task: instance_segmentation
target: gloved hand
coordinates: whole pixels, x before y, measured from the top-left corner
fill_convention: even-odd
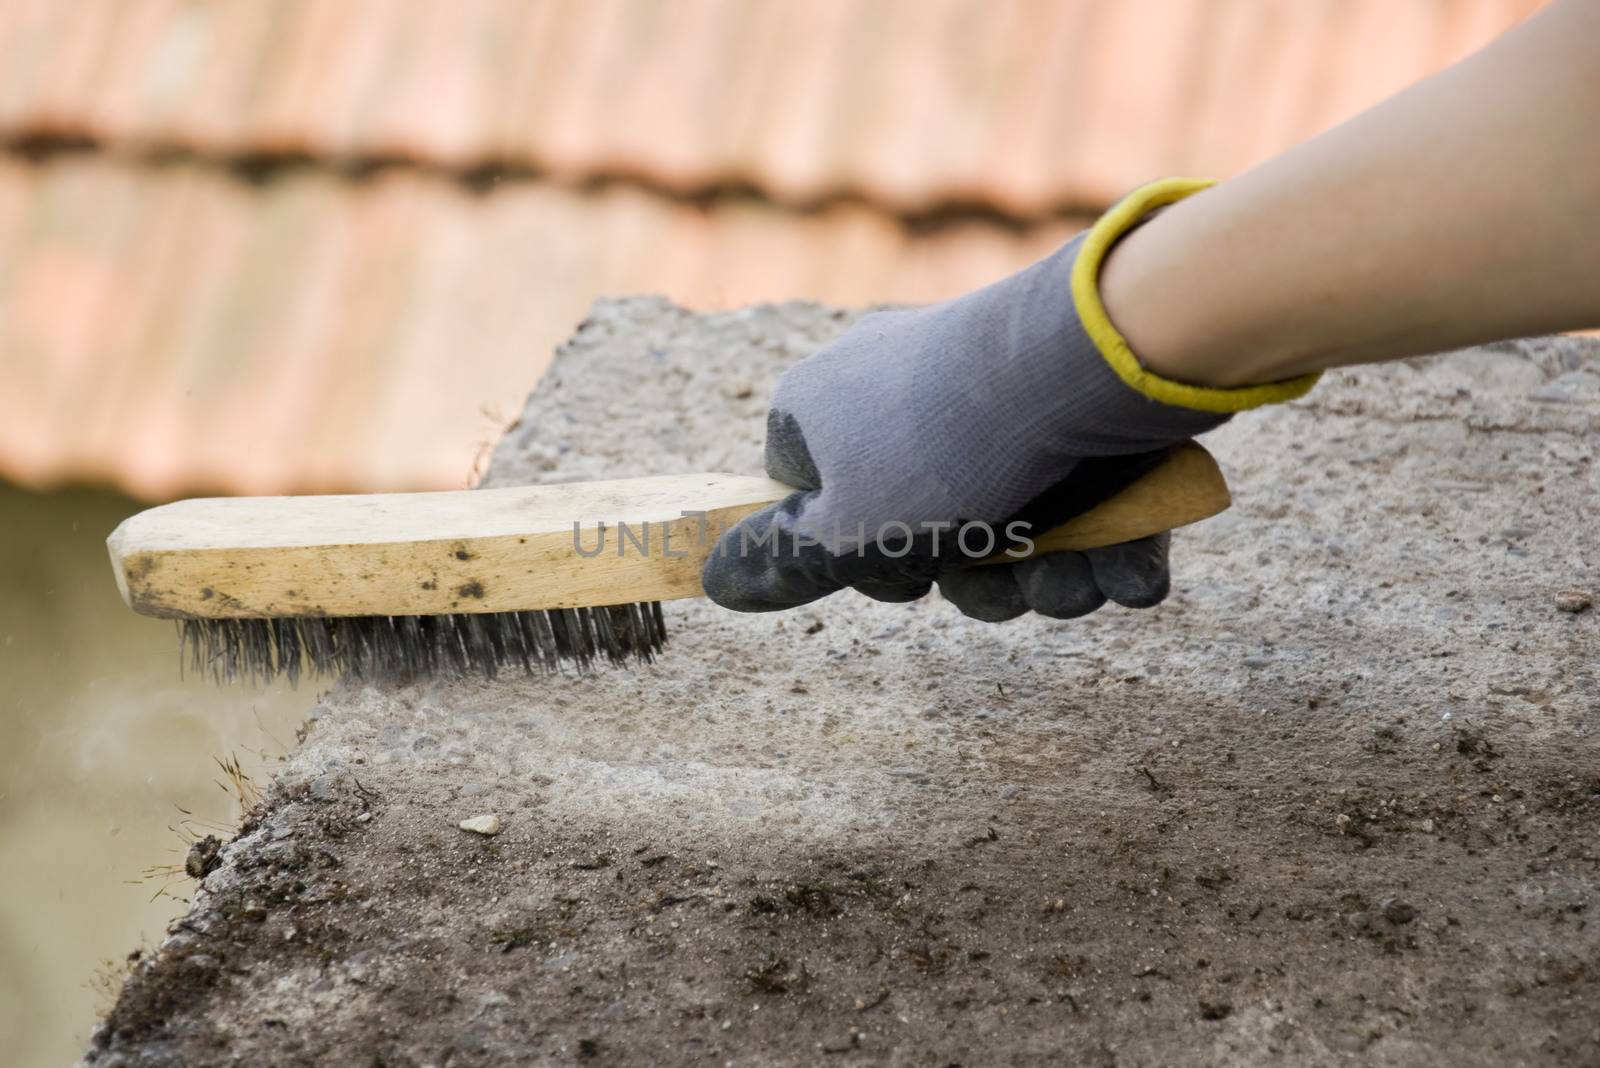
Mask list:
[[[977,292],[935,306],[867,315],[834,344],[781,376],[770,406],[766,447],[766,472],[800,490],[723,533],[704,567],[703,586],[715,603],[743,612],[792,608],[848,586],[881,601],[919,599],[937,580],[943,594],[969,616],[996,622],[1033,610],[1058,619],[1082,615],[1109,600],[1132,607],[1154,606],[1168,592],[1167,534],[1097,550],[1042,555],[1013,564],[972,565],[979,559],[1086,510],[1141,475],[1167,447],[1218,426],[1233,412],[1306,393],[1317,376],[1243,389],[1211,389],[1164,380],[1143,369],[1105,314],[1097,289],[1098,269],[1115,241],[1154,210],[1203,189],[1207,183],[1168,179],[1133,192],[1089,230],[1041,262]]]

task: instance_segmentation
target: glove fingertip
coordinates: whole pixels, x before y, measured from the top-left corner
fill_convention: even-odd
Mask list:
[[[1111,588],[1104,590],[1106,598],[1119,605],[1132,609],[1146,609],[1155,607],[1163,602],[1170,592],[1170,577],[1163,573],[1159,578],[1154,577],[1111,584]]]
[[[1097,585],[1088,560],[1078,552],[1060,552],[1033,558],[1016,565],[1019,586],[1029,607],[1040,615],[1059,620],[1079,618],[1100,608],[1106,601],[1105,595]]]
[[[1109,600],[1125,607],[1137,609],[1151,608],[1163,602],[1170,591],[1170,573],[1168,561],[1169,533],[1086,552],[1096,584]]]
[[[1026,613],[1028,609],[1010,565],[989,565],[949,571],[941,575],[938,580],[941,593],[965,615],[976,620],[995,623],[1008,621]]]
[[[850,587],[868,598],[885,603],[906,603],[920,599],[930,592],[933,584],[929,581],[912,583],[873,583],[859,582]]]
[[[720,535],[701,569],[701,587],[708,598],[723,608],[744,613],[777,611],[806,604],[842,588],[819,569],[808,566],[805,556],[784,550],[783,535],[774,533],[774,517],[791,499],[784,500],[748,516]]]

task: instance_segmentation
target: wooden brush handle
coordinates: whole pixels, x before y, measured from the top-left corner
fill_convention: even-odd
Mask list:
[[[1188,442],[1172,448],[1152,470],[1100,504],[1032,538],[1034,545],[1032,555],[1097,548],[1129,541],[1185,526],[1217,514],[1229,507],[1231,498],[1225,479],[1211,454],[1197,443]],[[999,553],[982,562],[986,564],[1012,562],[1018,558]]]
[[[126,602],[140,613],[166,617],[227,618],[449,614],[597,606],[701,596],[700,572],[718,532],[794,490],[768,478],[710,473],[600,482],[434,493],[185,500],[151,509],[127,519],[107,540],[119,587]],[[1132,540],[1208,518],[1229,506],[1229,492],[1214,459],[1201,447],[1192,442],[1175,448],[1146,475],[1089,511],[1034,538],[1036,553],[1090,548]],[[604,551],[593,553],[603,530]]]

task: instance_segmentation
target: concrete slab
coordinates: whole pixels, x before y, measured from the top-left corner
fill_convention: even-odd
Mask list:
[[[1154,612],[1105,611],[1078,623],[971,624],[940,600],[886,607],[849,594],[781,617],[738,617],[702,604],[668,606],[673,638],[657,666],[596,676],[338,690],[317,706],[309,735],[158,952],[137,967],[85,1058],[90,1065],[243,1064],[1062,1064],[1571,1064],[1600,1058],[1600,736],[1600,615],[1562,592],[1600,592],[1600,344],[1549,339],[1331,376],[1303,403],[1241,417],[1210,440],[1237,488],[1235,509],[1178,539],[1174,596]],[[599,304],[494,454],[492,484],[759,466],[764,400],[775,374],[847,325],[850,313],[797,304],[697,317],[655,299]],[[459,821],[493,813],[502,825],[493,837],[457,829]]]

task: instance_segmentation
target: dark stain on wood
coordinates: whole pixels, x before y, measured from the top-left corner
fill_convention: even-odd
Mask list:
[[[130,558],[125,562],[125,572],[130,583],[136,583],[144,580],[159,564],[158,558],[151,554],[141,554]]]

